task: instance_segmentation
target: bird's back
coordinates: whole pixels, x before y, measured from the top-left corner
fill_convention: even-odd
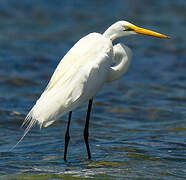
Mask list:
[[[42,126],[46,127],[55,121],[56,119],[75,108],[85,101],[93,97],[102,86],[106,80],[109,68],[111,64],[111,59],[113,55],[113,51],[112,44],[110,40],[105,38],[100,34],[96,33],[91,33],[78,41],[69,51],[60,62],[51,78],[50,82],[45,90],[37,101],[35,105],[29,113],[25,121],[30,121],[33,127],[32,121],[37,122]]]

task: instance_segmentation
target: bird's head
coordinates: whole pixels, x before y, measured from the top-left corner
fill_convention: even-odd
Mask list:
[[[149,30],[139,27],[133,24],[126,21],[119,21],[117,22],[112,25],[105,31],[104,35],[112,40],[113,40],[119,37],[132,35],[135,34],[139,34],[151,36],[162,38],[166,38],[166,39],[169,37],[162,34]]]

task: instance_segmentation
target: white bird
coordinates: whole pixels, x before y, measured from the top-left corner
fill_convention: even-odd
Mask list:
[[[124,36],[127,36],[135,34],[140,34],[158,37],[161,38],[168,38],[167,36],[148,30],[136,26],[126,21],[118,21],[109,27],[103,34],[97,33],[91,33],[79,40],[68,52],[61,60],[50,80],[48,85],[27,116],[23,124],[24,125],[28,124],[23,136],[18,143],[22,140],[31,128],[37,123],[42,127],[46,127],[50,125],[55,121],[65,114],[69,113],[68,123],[65,138],[64,160],[66,161],[67,148],[70,138],[69,133],[69,129],[72,112],[73,110],[84,102],[89,100],[89,102],[86,120],[84,132],[84,138],[89,159],[91,159],[91,155],[88,142],[88,131],[90,115],[93,98],[104,84],[118,79],[124,75],[127,71],[131,62],[131,58],[132,52],[128,47],[120,43],[113,45],[113,41],[117,38]]]

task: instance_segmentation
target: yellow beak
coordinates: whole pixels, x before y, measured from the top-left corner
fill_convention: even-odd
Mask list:
[[[165,35],[159,33],[149,30],[139,27],[132,25],[128,25],[129,28],[134,30],[136,33],[144,35],[153,36],[155,37],[168,39],[169,37]]]

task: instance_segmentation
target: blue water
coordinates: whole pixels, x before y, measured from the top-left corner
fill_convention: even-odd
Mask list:
[[[167,179],[173,180],[186,179],[186,112],[186,31],[186,0],[164,0],[160,1],[148,0],[133,1],[129,0],[101,0],[82,1],[42,0],[38,1],[34,0],[8,0],[0,2],[0,179],[103,179]],[[86,102],[74,111],[72,117],[72,122],[70,130],[71,138],[68,155],[69,163],[64,163],[63,159],[64,137],[66,126],[67,116],[63,117],[52,126],[41,130],[37,127],[33,128],[23,141],[13,151],[9,151],[21,137],[24,131],[20,127],[26,115],[44,89],[59,61],[72,46],[77,41],[86,34],[96,31],[101,33],[114,22],[122,19],[129,21],[137,25],[169,35],[172,39],[166,40],[140,36],[132,36],[118,39],[115,43],[119,42],[126,43],[134,52],[132,64],[128,73],[121,79],[105,86],[95,97],[90,124],[90,145],[93,159],[88,161],[83,138],[83,131],[87,106]]]

